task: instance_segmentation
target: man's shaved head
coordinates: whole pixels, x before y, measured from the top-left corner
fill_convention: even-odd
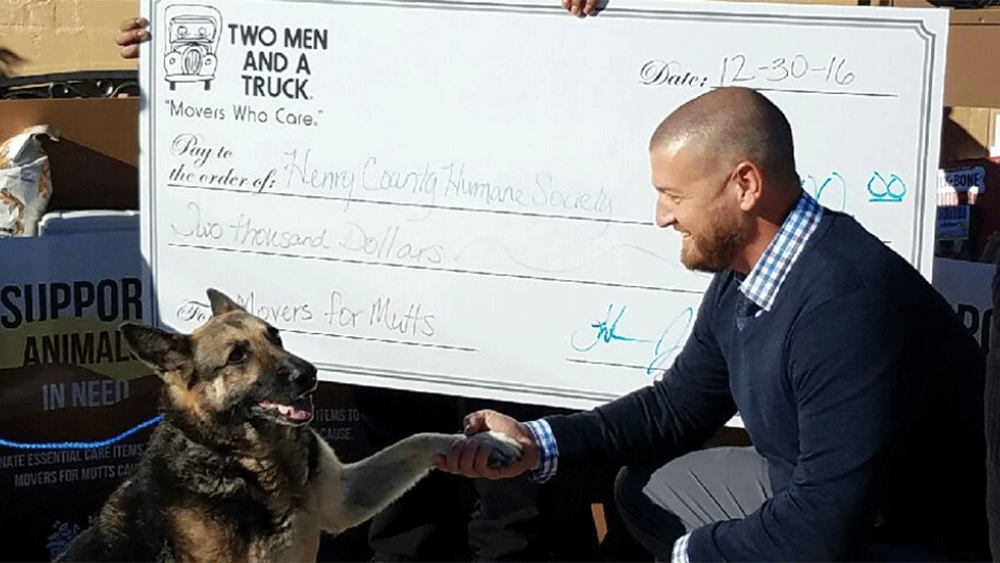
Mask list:
[[[728,170],[744,159],[753,162],[778,185],[798,186],[798,178],[795,171],[794,150],[790,125],[781,110],[759,92],[745,88],[728,87],[712,90],[681,105],[663,120],[652,135],[649,148],[650,152],[683,147],[697,152],[706,165],[721,170]]]

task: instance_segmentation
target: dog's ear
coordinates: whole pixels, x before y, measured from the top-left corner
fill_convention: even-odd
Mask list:
[[[132,323],[123,323],[120,328],[127,343],[137,358],[155,371],[157,375],[164,379],[171,373],[185,378],[192,372],[191,361],[191,342],[188,335],[172,334],[150,326]]]
[[[213,316],[216,316],[233,311],[246,311],[244,309],[223,293],[213,288],[208,288],[207,292],[210,302],[213,314]]]

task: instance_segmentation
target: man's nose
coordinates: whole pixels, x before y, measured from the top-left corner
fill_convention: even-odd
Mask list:
[[[674,214],[673,204],[667,198],[660,196],[657,201],[655,216],[655,222],[658,227],[663,228],[668,227],[674,224],[676,220]]]

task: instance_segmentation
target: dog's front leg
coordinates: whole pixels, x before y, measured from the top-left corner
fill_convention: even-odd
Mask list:
[[[446,453],[455,441],[463,437],[459,434],[450,435],[446,434],[423,433],[411,436],[393,444],[367,458],[344,466],[342,475],[343,501],[341,516],[345,528],[354,526],[372,517],[413,486],[433,468],[433,456],[438,453]]]
[[[342,510],[340,514],[345,528],[359,524],[378,513],[414,485],[432,469],[434,455],[447,453],[455,441],[465,437],[460,434],[445,434],[424,433],[411,436],[398,442],[363,460],[344,466],[342,476]],[[520,446],[513,440],[503,435],[491,432],[477,435],[473,438],[488,442],[492,447],[490,463],[501,465],[520,456]]]

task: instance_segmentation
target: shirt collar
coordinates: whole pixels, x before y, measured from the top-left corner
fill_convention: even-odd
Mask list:
[[[803,191],[795,206],[784,221],[781,227],[751,271],[743,281],[739,288],[742,293],[764,310],[769,311],[773,305],[778,292],[809,238],[816,229],[823,215],[823,209],[813,197]]]

